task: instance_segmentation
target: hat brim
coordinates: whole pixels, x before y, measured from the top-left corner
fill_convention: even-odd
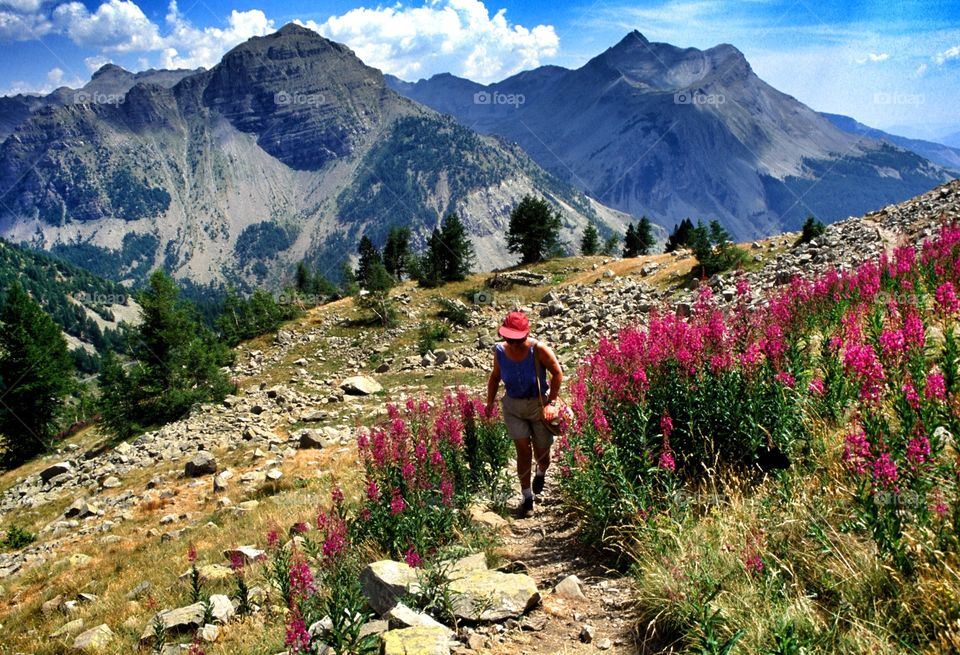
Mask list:
[[[505,326],[501,326],[498,331],[501,336],[507,339],[520,339],[525,338],[529,334],[529,330],[518,330],[510,328]]]

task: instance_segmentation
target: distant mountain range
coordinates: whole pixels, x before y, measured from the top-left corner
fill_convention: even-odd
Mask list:
[[[228,280],[276,286],[302,257],[317,263],[328,276],[336,277],[364,233],[380,244],[393,223],[411,227],[416,248],[450,211],[459,213],[473,238],[480,267],[488,269],[517,261],[506,253],[505,231],[509,212],[526,193],[546,196],[564,215],[563,237],[572,242],[591,221],[604,233],[623,231],[629,216],[602,206],[540,168],[518,147],[489,136],[482,136],[388,88],[380,72],[363,64],[351,50],[292,23],[269,36],[254,38],[228,52],[212,70],[130,73],[111,65],[101,69],[81,91],[62,90],[32,106],[36,99],[6,99],[5,124],[14,126],[0,147],[0,233],[15,242],[27,242],[112,279],[136,282],[156,265],[197,282]]]
[[[465,126],[518,143],[543,167],[602,203],[637,216],[645,214],[666,227],[686,217],[721,220],[740,239],[797,228],[809,213],[829,222],[909,198],[952,177],[948,171],[885,137],[847,131],[793,98],[774,89],[757,77],[740,51],[726,44],[703,51],[652,42],[634,32],[575,71],[547,65],[486,86],[444,73],[412,84],[388,76],[388,83],[400,93],[458,119]],[[956,154],[944,151],[947,162]]]
[[[423,247],[430,232],[449,212],[459,212],[473,240],[480,268],[502,267],[517,260],[506,252],[505,234],[509,212],[525,193],[546,196],[564,215],[563,239],[574,246],[589,222],[608,235],[645,214],[667,229],[683,218],[718,219],[740,240],[797,228],[809,213],[829,222],[912,197],[950,178],[960,155],[946,146],[888,135],[839,116],[824,116],[759,80],[739,50],[726,44],[703,51],[650,42],[637,31],[575,71],[548,65],[487,86],[446,74],[412,84],[387,76],[361,62],[351,50],[293,23],[266,37],[256,37],[229,51],[213,69],[131,72],[107,64],[80,90],[61,88],[48,96],[0,97],[0,236],[46,250],[112,280],[136,283],[157,266],[198,283],[225,281],[278,286],[300,258],[314,262],[335,278],[364,233],[380,245],[392,224],[411,226],[415,248]]]
[[[835,126],[846,132],[857,135],[861,135],[888,142],[919,155],[945,168],[955,177],[960,176],[960,148],[956,148],[940,143],[918,139],[914,139],[895,135],[865,125],[848,116],[826,113],[821,114]]]

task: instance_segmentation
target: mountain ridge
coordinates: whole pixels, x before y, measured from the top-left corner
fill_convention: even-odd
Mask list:
[[[921,192],[949,178],[947,172],[912,153],[869,138],[845,133],[808,107],[759,79],[741,52],[727,43],[705,50],[653,43],[635,31],[575,70],[552,66],[526,71],[487,86],[452,76],[437,76],[411,84],[386,78],[395,89],[484,133],[497,134],[518,143],[542,166],[602,203],[635,215],[646,214],[666,227],[686,217],[721,219],[739,239],[797,228],[809,212],[829,221],[874,209]],[[847,198],[842,189],[856,188],[855,198]],[[824,174],[839,178],[821,185]]]
[[[525,193],[545,194],[565,215],[564,237],[571,242],[589,221],[605,232],[624,229],[628,216],[594,203],[540,169],[520,150],[492,136],[470,137],[471,131],[388,88],[380,71],[366,65],[348,48],[297,25],[271,34],[249,40],[228,52],[216,67],[186,75],[171,86],[137,82],[126,93],[122,102],[86,102],[38,108],[0,146],[0,182],[9,189],[0,218],[0,234],[44,249],[59,248],[75,263],[89,265],[120,250],[127,234],[156,241],[150,263],[197,282],[233,279],[274,287],[300,258],[324,264],[327,277],[337,277],[362,233],[383,234],[396,219],[411,226],[414,247],[422,247],[433,228],[451,211],[460,212],[475,241],[479,267],[494,268],[509,259],[504,238],[507,214]],[[355,185],[373,167],[392,178],[373,180],[374,201],[349,209],[349,201],[367,192]],[[108,276],[130,282],[140,280],[127,266]],[[462,141],[477,145],[469,150],[456,149]],[[376,149],[381,143],[393,143],[393,150]],[[352,219],[344,222],[339,214],[349,210]],[[102,76],[120,75],[116,69],[107,69]]]

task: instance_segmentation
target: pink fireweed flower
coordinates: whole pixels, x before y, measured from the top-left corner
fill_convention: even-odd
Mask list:
[[[313,595],[316,590],[313,575],[307,562],[299,556],[291,565],[288,576],[291,593],[297,597],[301,598],[305,598]]]
[[[438,467],[443,465],[444,461],[442,452],[438,450],[434,450],[431,454],[430,460],[432,467]]]
[[[399,489],[394,489],[391,502],[391,513],[395,516],[400,514],[406,509],[406,503]]]
[[[192,543],[188,545],[187,556],[188,562],[192,563],[196,562],[198,556],[197,551],[195,546]]]
[[[407,461],[402,465],[401,470],[401,474],[404,480],[408,481],[408,482],[412,479],[416,472],[416,466],[411,462]]]
[[[946,397],[945,377],[940,372],[932,372],[927,376],[926,383],[924,390],[925,398],[929,400],[945,401]]]
[[[230,562],[230,567],[233,571],[238,572],[242,570],[244,566],[245,562],[244,556],[241,552],[237,551],[232,551],[229,556]]]
[[[296,611],[287,626],[285,641],[285,645],[291,654],[308,653],[310,650],[310,645],[311,637],[303,617]]]
[[[955,287],[952,282],[947,281],[938,287],[935,292],[935,297],[940,310],[947,315],[952,315],[956,313],[960,307],[957,296]]]
[[[416,551],[415,547],[411,546],[406,552],[404,558],[405,562],[412,568],[418,568],[422,563],[422,559],[420,555]]]
[[[808,387],[808,392],[816,396],[823,396],[825,392],[825,387],[824,382],[820,377],[815,377],[810,380]]]
[[[796,383],[794,376],[790,373],[786,371],[780,371],[775,375],[775,379],[786,387],[793,388]]]
[[[669,439],[673,431],[673,423],[671,418],[669,414],[665,412],[662,416],[660,420],[660,428],[663,435],[665,439]]]
[[[367,486],[366,492],[368,500],[375,503],[379,501],[380,497],[380,491],[376,481],[371,479]]]
[[[844,356],[844,365],[848,372],[856,376],[861,384],[861,394],[867,401],[874,401],[879,399],[882,391],[885,378],[883,369],[872,347],[866,344],[856,343],[849,343]]]
[[[334,505],[339,505],[343,503],[344,499],[344,494],[342,490],[339,485],[333,487],[331,494],[331,498]]]
[[[927,461],[931,453],[930,443],[927,437],[921,434],[914,438],[907,444],[906,455],[908,461],[915,466],[922,464]]]
[[[906,348],[906,342],[902,330],[885,330],[880,334],[879,341],[884,358],[894,361],[898,360],[900,356]]]
[[[910,407],[915,410],[919,408],[920,402],[920,398],[913,384],[909,379],[902,386],[902,391],[907,402]]]
[[[849,469],[858,475],[862,475],[867,471],[868,463],[871,457],[871,447],[863,430],[860,429],[846,436],[843,459]]]
[[[892,487],[896,482],[898,478],[898,472],[896,464],[892,459],[889,453],[884,452],[873,462],[873,478],[876,483],[883,487]]]
[[[925,346],[925,329],[922,321],[916,313],[911,313],[904,318],[902,330],[905,342],[908,348],[921,349]]]
[[[749,282],[746,277],[739,277],[736,282],[736,292],[737,296],[742,297],[748,295],[750,292],[750,286]]]
[[[593,411],[593,425],[599,436],[606,437],[610,435],[610,428],[605,415],[599,406],[594,406]]]
[[[761,555],[754,551],[748,551],[744,553],[743,564],[749,574],[754,575],[758,575],[762,573],[764,569],[764,564]]]
[[[658,461],[658,469],[674,472],[676,468],[676,464],[672,452],[667,444],[667,447],[661,451]]]
[[[453,507],[454,487],[452,481],[448,480],[443,480],[441,483],[441,500],[444,506],[449,507]]]
[[[322,550],[324,557],[330,559],[334,558],[343,552],[347,544],[347,527],[345,522],[339,521],[329,529],[323,544]]]
[[[303,534],[309,531],[309,527],[306,522],[300,521],[291,526],[290,532],[296,535]]]
[[[266,541],[267,539],[267,546],[269,549],[273,549],[277,547],[279,543],[279,534],[278,529],[274,528],[268,531]]]

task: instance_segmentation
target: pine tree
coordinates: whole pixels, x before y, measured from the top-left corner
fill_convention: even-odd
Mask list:
[[[620,239],[619,235],[614,233],[607,237],[604,243],[601,251],[603,255],[614,256],[618,250]]]
[[[507,239],[508,251],[522,255],[520,264],[538,263],[562,246],[559,237],[559,232],[562,224],[559,212],[555,212],[545,199],[525,196],[510,215]]]
[[[585,256],[590,256],[595,255],[599,252],[600,248],[599,234],[596,228],[593,224],[588,224],[583,233],[580,246],[581,254]]]
[[[408,273],[408,260],[410,256],[409,244],[410,238],[410,229],[406,227],[393,226],[389,232],[383,253],[383,261],[386,269],[397,281],[401,280],[403,275]]]
[[[466,229],[456,213],[452,213],[446,217],[441,227],[440,234],[442,249],[440,256],[443,262],[442,271],[442,278],[445,282],[462,281],[470,274],[474,255],[473,246],[466,234]]]
[[[638,255],[647,255],[651,254],[653,248],[656,243],[653,233],[652,223],[646,216],[642,216],[639,222],[636,230],[637,246]]]
[[[443,255],[444,247],[442,235],[440,228],[435,228],[428,240],[426,251],[420,259],[418,264],[419,274],[418,280],[421,286],[432,288],[439,286],[443,283],[444,259]]]
[[[297,291],[302,294],[308,294],[313,292],[314,280],[313,276],[309,268],[304,261],[300,261],[297,266],[296,270],[295,283]]]
[[[624,239],[623,258],[633,258],[638,256],[639,246],[638,236],[634,226],[631,222],[627,228]]]
[[[0,432],[4,439],[2,456],[3,466],[14,466],[47,449],[56,430],[56,420],[63,407],[65,398],[73,387],[73,362],[60,329],[23,288],[19,282],[13,282],[9,288],[0,321]]]
[[[689,218],[684,218],[679,225],[675,225],[674,229],[668,238],[665,251],[669,253],[689,246],[695,229],[692,222]]]
[[[220,368],[230,362],[231,353],[197,318],[195,308],[179,298],[178,286],[165,272],[158,270],[151,275],[148,286],[137,298],[141,307],[141,322],[132,338],[131,354],[134,361],[128,372],[117,363],[105,365],[100,377],[101,388],[105,391],[103,410],[109,426],[122,435],[129,435],[144,426],[165,423],[183,416],[194,403],[221,400],[232,387]],[[118,401],[119,408],[107,407],[108,399]]]

